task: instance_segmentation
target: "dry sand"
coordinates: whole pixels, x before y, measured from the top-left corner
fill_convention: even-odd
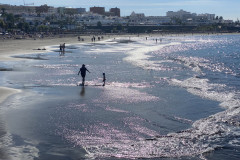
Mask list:
[[[48,38],[33,40],[35,39],[31,39],[11,40],[0,40],[0,61],[9,61],[20,60],[15,58],[9,57],[18,54],[38,53],[46,52],[48,50],[43,50],[46,46],[57,45],[64,43],[69,44],[86,42],[90,42],[91,38],[90,36],[81,36],[81,38],[84,38],[84,41],[78,41],[78,37],[74,36],[70,37],[56,38]],[[42,50],[37,50],[40,49]]]

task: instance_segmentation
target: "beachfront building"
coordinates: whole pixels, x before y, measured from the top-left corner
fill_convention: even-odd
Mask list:
[[[145,15],[144,13],[136,13],[133,11],[129,17],[129,25],[141,25],[145,24],[146,20]]]
[[[166,14],[166,16],[171,18],[172,19],[172,23],[188,24],[192,24],[196,25],[201,24],[210,24],[215,23],[215,14],[207,14],[209,13],[202,14],[198,14],[189,12],[182,10],[180,10],[176,12],[172,11],[168,11]]]
[[[203,14],[198,14],[198,16],[203,17],[207,18],[206,19],[211,21],[215,19],[215,14],[210,14],[207,13]]]
[[[90,26],[97,26],[99,22],[100,22],[102,26],[105,26],[117,24],[127,24],[127,22],[124,18],[115,16],[108,16],[110,17],[103,15],[97,14],[91,13],[93,12],[90,12],[77,16],[77,22],[78,22],[85,25]]]
[[[172,11],[168,11],[165,16],[147,16],[143,13],[138,13],[132,12],[130,16],[120,17],[120,9],[116,7],[117,8],[111,8],[107,13],[104,7],[91,7],[90,12],[86,12],[86,8],[70,8],[62,7],[56,8],[49,6],[45,5],[39,6],[22,6],[0,5],[1,14],[2,12],[11,13],[18,16],[13,16],[13,18],[18,17],[11,24],[11,26],[5,29],[7,30],[9,28],[14,29],[18,26],[28,25],[32,30],[36,31],[39,27],[43,27],[54,30],[72,30],[80,28],[85,28],[93,26],[92,28],[96,27],[98,29],[103,28],[101,29],[116,28],[122,26],[135,26],[144,27],[166,25],[191,25],[189,26],[206,25],[220,23],[224,23],[229,24],[234,21],[229,20],[225,20],[220,16],[215,18],[215,14],[198,14],[189,12],[182,10],[176,12]],[[6,22],[6,18],[2,20]],[[125,29],[120,29],[122,30],[127,29],[123,27]],[[20,28],[24,30],[23,27]]]
[[[113,13],[113,16],[117,16],[120,17],[120,9],[116,7],[117,8],[112,8],[108,11],[111,13]]]
[[[86,13],[86,8],[70,8],[62,7],[58,7],[57,10],[57,14],[63,15],[66,14],[72,14],[70,15],[78,14],[82,14]]]
[[[129,17],[129,25],[149,25],[153,26],[157,25],[158,26],[164,24],[169,24],[171,22],[171,18],[166,16],[145,16],[144,13],[138,13],[132,12],[130,16]]]
[[[192,14],[189,12],[182,10],[180,10],[176,12],[172,11],[168,11],[166,14],[166,16],[171,17],[171,18],[176,17],[182,19],[186,17],[191,17],[194,15]],[[195,15],[197,14],[193,14]]]
[[[195,16],[194,23],[197,24],[210,24],[215,23],[215,14],[210,14],[207,13],[203,14],[197,14],[199,15]]]
[[[95,13],[90,12],[88,13],[83,14],[79,16],[78,16],[76,20],[80,23],[81,23],[88,26],[93,26],[98,25],[96,24],[100,21],[103,21],[104,20],[104,16],[99,14],[95,14]]]
[[[76,8],[65,8],[64,13],[64,14],[73,15],[78,14],[78,9]]]
[[[108,13],[107,11],[106,13],[105,8],[106,7],[90,7],[90,12],[95,13],[100,15],[111,16],[116,16],[120,17],[120,9],[116,7],[117,8],[111,8]]]
[[[86,13],[86,8],[76,8],[78,13],[78,14],[82,14]]]
[[[195,21],[195,17],[198,15],[196,13],[192,13],[182,10],[180,10],[176,12],[172,11],[168,11],[166,14],[166,16],[171,18],[172,22],[172,23],[177,24],[187,23],[191,23],[191,22]]]
[[[97,7],[93,6],[95,7],[90,7],[90,12],[102,15],[106,14],[105,13],[105,7]]]
[[[17,15],[25,13],[25,14],[29,13],[27,14],[32,14],[36,13],[36,7],[34,6],[16,6],[5,4],[0,4],[0,9],[7,13],[12,13],[13,15]]]
[[[150,17],[146,17],[145,20],[145,24],[148,25],[152,25],[152,26],[156,25],[160,25],[167,24],[171,23],[171,18],[166,16],[148,16]]]

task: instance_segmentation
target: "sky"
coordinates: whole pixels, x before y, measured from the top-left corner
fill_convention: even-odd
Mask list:
[[[177,11],[181,9],[193,13],[201,14],[204,13],[214,14],[217,16],[221,16],[225,19],[228,19],[236,21],[238,18],[240,21],[240,0],[5,0],[0,0],[0,3],[4,4],[17,5],[23,5],[25,1],[26,4],[34,3],[35,6],[38,6],[46,4],[49,6],[58,7],[87,8],[85,9],[89,12],[89,8],[95,6],[101,7],[105,7],[106,12],[111,8],[117,7],[121,9],[121,16],[129,16],[133,11],[136,13],[143,13],[147,16],[166,16],[166,11]]]

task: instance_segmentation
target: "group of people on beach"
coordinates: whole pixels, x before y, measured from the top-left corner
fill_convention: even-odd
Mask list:
[[[85,64],[83,64],[78,73],[78,76],[81,72],[82,80],[82,84],[80,85],[84,86],[85,84],[85,78],[87,70],[90,74],[90,72],[85,66]],[[106,76],[105,78],[105,73],[103,73],[103,85],[101,86],[105,86]]]
[[[92,42],[95,42],[96,41],[96,37],[94,35],[91,39]],[[104,38],[105,37],[101,36],[102,37],[98,36],[98,41],[101,41],[99,40],[104,39]]]

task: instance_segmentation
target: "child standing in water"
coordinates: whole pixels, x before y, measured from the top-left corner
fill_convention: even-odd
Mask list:
[[[105,74],[104,72],[103,75],[103,86],[105,86],[105,80],[106,82]]]

